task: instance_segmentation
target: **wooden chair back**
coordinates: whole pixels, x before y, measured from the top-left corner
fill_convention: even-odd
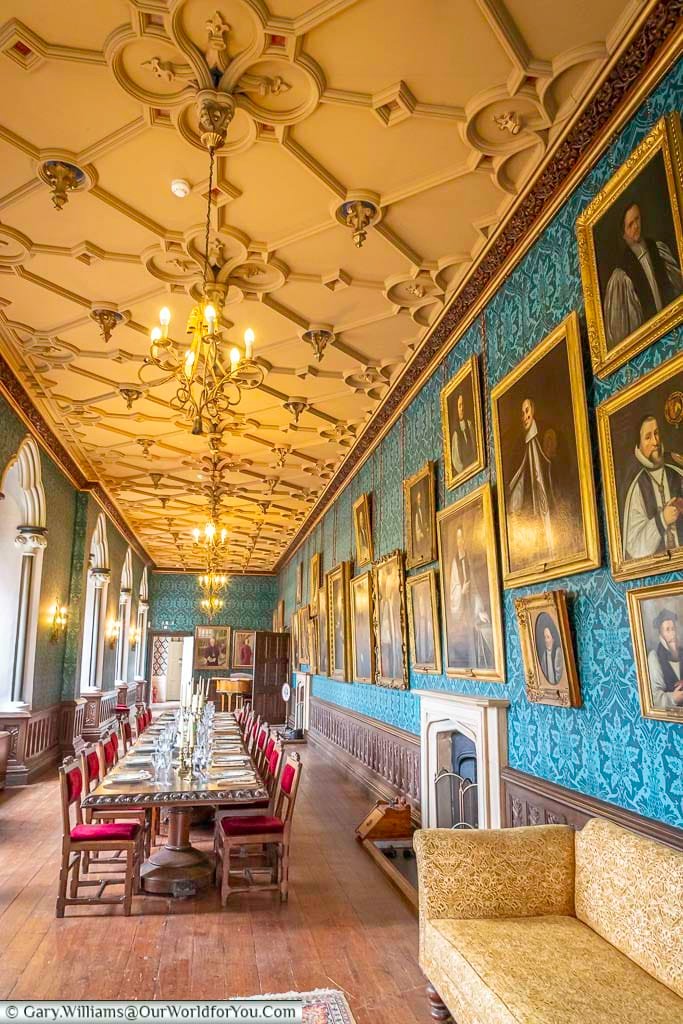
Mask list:
[[[281,768],[273,802],[273,813],[285,823],[285,829],[291,823],[302,767],[300,755],[295,752],[288,754]]]
[[[60,798],[62,811],[63,833],[65,837],[69,837],[73,826],[83,823],[81,801],[84,795],[84,787],[83,774],[80,759],[76,757],[66,758],[58,768],[60,788]],[[70,821],[72,808],[74,808],[74,822]]]
[[[254,759],[258,773],[263,775],[265,767],[265,749],[267,744],[269,732],[269,727],[266,722],[262,722],[259,728],[255,743]]]
[[[277,742],[272,735],[266,748],[265,766],[263,774],[265,787],[272,798],[276,790],[279,773],[279,769],[283,753],[282,745]],[[272,745],[269,751],[267,750],[272,741]]]
[[[110,770],[119,761],[119,735],[117,731],[113,731],[97,743],[97,747],[100,764],[100,778],[103,779]]]
[[[101,770],[101,755],[98,748],[100,744],[92,744],[84,747],[80,755],[81,770],[83,782],[83,795],[86,795],[96,788],[103,777]]]

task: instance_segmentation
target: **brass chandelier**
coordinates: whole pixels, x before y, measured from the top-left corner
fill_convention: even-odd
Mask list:
[[[227,528],[219,526],[222,486],[221,475],[218,468],[218,452],[213,448],[211,460],[211,480],[208,488],[209,506],[209,517],[201,529],[198,525],[192,529],[193,545],[196,551],[202,552],[207,564],[207,572],[196,577],[201,594],[200,608],[210,618],[225,607],[222,595],[229,583],[229,576],[218,570],[226,551],[228,534]]]
[[[264,370],[253,357],[254,332],[249,328],[244,333],[244,353],[223,339],[220,324],[221,289],[216,286],[214,270],[210,267],[209,244],[213,195],[214,164],[216,146],[224,143],[226,136],[211,132],[205,134],[210,160],[201,298],[189,315],[186,331],[190,338],[189,345],[183,346],[170,339],[168,331],[172,313],[166,305],[160,310],[159,324],[150,331],[150,348],[143,367],[152,366],[166,374],[162,380],[142,382],[148,385],[160,386],[172,380],[176,382],[176,391],[170,401],[171,408],[186,415],[192,425],[191,434],[200,435],[215,428],[229,408],[238,404],[244,390],[251,390],[263,382]]]

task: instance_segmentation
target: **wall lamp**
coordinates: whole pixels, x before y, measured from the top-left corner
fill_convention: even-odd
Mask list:
[[[50,639],[50,643],[57,643],[61,637],[65,633],[68,617],[68,607],[60,604],[57,600],[50,610],[50,624],[51,628]]]
[[[136,648],[139,638],[139,633],[137,627],[131,626],[128,633],[128,641],[130,650],[134,650]]]
[[[119,620],[110,620],[108,624],[105,636],[106,642],[110,649],[114,649],[119,638],[121,626]]]

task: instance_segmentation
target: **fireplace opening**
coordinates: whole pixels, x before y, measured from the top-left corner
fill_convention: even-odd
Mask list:
[[[455,829],[469,828],[474,829],[479,827],[477,763],[476,746],[472,739],[458,730],[439,733],[436,745],[436,761],[434,781],[436,804],[436,827]]]

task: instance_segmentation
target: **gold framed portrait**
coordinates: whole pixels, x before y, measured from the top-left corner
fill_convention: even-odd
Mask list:
[[[360,496],[355,502],[352,510],[353,516],[356,559],[356,563],[358,567],[372,562],[374,556],[372,536],[372,527],[370,495],[366,493]]]
[[[478,359],[476,355],[472,355],[444,387],[440,395],[442,433],[446,487],[452,489],[483,469],[486,464],[486,453],[484,441]]]
[[[309,571],[309,607],[311,616],[316,616],[318,612],[318,593],[320,588],[321,572],[321,556],[318,551],[310,558]]]
[[[297,613],[298,619],[299,657],[299,665],[309,664],[310,655],[309,646],[309,637],[308,624],[310,620],[309,608],[307,604],[299,608]]]
[[[505,669],[499,579],[490,484],[485,484],[437,514],[440,578],[442,631],[444,639],[445,671],[449,677],[478,679],[503,683]]]
[[[527,697],[530,702],[565,707],[579,707],[581,703],[580,688],[567,609],[567,596],[565,590],[556,590],[516,598],[515,603],[526,684]]]
[[[413,670],[420,673],[441,674],[442,661],[438,617],[436,571],[432,569],[406,579],[409,634]]]
[[[578,218],[576,227],[589,342],[593,368],[598,377],[606,377],[654,341],[683,321],[683,227],[681,217],[683,205],[683,145],[680,116],[676,111],[660,120]]]
[[[435,561],[437,556],[435,499],[435,463],[429,460],[421,469],[404,481],[405,512],[406,518],[406,567],[413,568]]]
[[[505,588],[516,587],[598,568],[601,560],[586,399],[577,313],[573,312],[492,389],[491,397],[503,579]]]
[[[296,604],[300,605],[303,599],[303,561],[301,561],[297,564],[296,571]]]
[[[350,681],[350,645],[349,596],[350,562],[344,561],[327,573],[328,598],[327,607],[329,644],[328,648],[329,668],[329,676],[334,679],[346,682]]]
[[[683,723],[683,582],[679,581],[627,591],[627,599],[642,713],[644,717]]]
[[[683,353],[679,353],[600,404],[597,410],[599,446],[604,485],[605,505],[612,575],[617,580],[634,579],[653,574],[683,570],[683,436],[680,428],[683,421]]]
[[[298,625],[298,613],[294,610],[290,617],[290,642],[291,664],[291,672],[298,671],[299,665],[299,648]]]
[[[284,632],[285,628],[285,602],[283,598],[278,602],[277,609],[277,619],[276,630],[279,632]]]
[[[373,631],[373,607],[372,572],[369,570],[351,579],[350,586],[351,655],[352,679],[357,682],[373,683],[375,675],[375,655]]]
[[[237,669],[244,668],[253,669],[254,665],[254,650],[256,635],[255,631],[251,630],[234,629],[233,634],[233,650],[232,665],[233,669]]]
[[[231,626],[203,625],[205,626],[195,626],[193,664],[193,669],[200,671],[208,669],[229,670],[231,639]]]
[[[328,598],[327,593],[328,589],[327,576],[325,576],[318,593],[318,611],[317,620],[318,642],[318,673],[326,676],[329,675],[329,645],[328,622]]]
[[[307,624],[308,636],[308,654],[309,658],[308,663],[309,672],[313,674],[318,674],[320,670],[319,667],[319,639],[317,625],[317,617],[309,617]]]
[[[377,660],[375,678],[378,684],[397,689],[408,689],[408,669],[406,639],[405,580],[403,551],[397,550],[385,556],[373,567],[374,601],[373,617]]]

